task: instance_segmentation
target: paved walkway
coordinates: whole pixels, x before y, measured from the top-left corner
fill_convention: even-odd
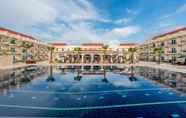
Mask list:
[[[164,63],[158,64],[155,62],[140,62],[134,65],[136,66],[149,67],[153,68],[162,69],[170,71],[177,72],[186,73],[186,65],[173,65],[168,63]],[[49,65],[48,62],[40,62],[36,64],[23,64],[25,63],[16,64],[12,65],[0,66],[0,70],[4,70],[8,69],[17,68],[25,67],[31,65],[47,66],[51,65],[50,63]],[[90,66],[118,66],[123,67],[123,66],[127,67],[130,65],[126,64],[53,64],[52,65],[59,66],[71,66],[73,65],[80,66],[84,65],[83,66],[87,65]]]
[[[153,68],[162,69],[170,71],[177,72],[186,73],[186,65],[175,65],[167,63],[163,63],[159,64],[155,62],[138,62],[140,63],[136,64],[136,66],[149,67]]]
[[[13,69],[17,68],[26,67],[32,65],[40,65],[38,66],[42,65],[45,66],[43,65],[47,66],[48,64],[48,62],[44,61],[46,62],[39,62],[36,64],[30,64],[20,63],[7,65],[2,65],[0,66],[0,70]]]

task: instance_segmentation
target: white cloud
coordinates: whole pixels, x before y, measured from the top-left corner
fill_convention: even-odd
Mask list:
[[[184,5],[179,6],[176,10],[171,13],[165,15],[159,18],[162,20],[167,19],[171,17],[176,17],[176,15],[186,12],[186,4],[182,4]]]
[[[64,36],[61,37],[61,41],[66,42],[71,42],[72,44],[76,44],[82,42],[80,43],[94,42],[98,42],[110,44],[119,44],[120,41],[128,37],[141,31],[140,27],[136,26],[131,26],[119,28],[115,28],[111,30],[99,32],[95,29],[91,27],[86,25],[87,24],[82,24],[84,25],[76,25],[76,28],[72,29],[62,35]]]
[[[21,26],[25,26],[34,25],[38,23],[46,23],[53,22],[57,16],[57,11],[51,6],[42,0],[27,0],[29,1],[21,0],[1,0],[0,8],[1,8],[0,12],[0,16],[1,22],[2,24],[6,24],[15,25],[20,27]]]
[[[64,0],[60,2],[61,3],[56,6],[57,7],[59,11],[60,9],[61,17],[62,19],[68,21],[81,20],[98,19],[100,17],[98,13],[96,11],[94,7],[86,0]]]
[[[132,34],[134,34],[140,31],[140,28],[136,26],[127,26],[129,27],[116,28],[112,30],[113,33],[121,36],[126,37]]]
[[[179,7],[176,11],[176,13],[181,13],[186,12],[186,4],[183,4],[183,5]]]
[[[125,25],[131,20],[128,18],[123,18],[116,20],[109,19],[104,17],[106,15],[100,14],[99,10],[92,5],[89,0],[27,0],[29,1],[21,0],[1,0],[0,9],[1,7],[0,16],[1,24],[13,27],[16,29],[21,29],[18,31],[24,31],[26,29],[35,36],[45,39],[49,41],[65,42],[67,43],[78,44],[86,42],[101,42],[105,43],[118,44],[122,38],[126,38],[140,31],[140,28],[136,26],[132,26],[124,27],[102,30],[95,28],[93,23],[83,22],[86,20],[90,20],[109,23]],[[33,25],[35,27],[29,27]]]
[[[138,9],[138,11],[127,8],[126,9],[126,13],[130,14],[131,15],[135,15],[139,14],[140,11]]]
[[[113,22],[116,24],[126,24],[131,20],[128,18],[121,18],[123,19],[119,19]]]

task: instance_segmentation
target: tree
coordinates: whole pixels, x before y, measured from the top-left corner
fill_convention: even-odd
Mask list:
[[[102,46],[104,56],[104,60],[105,60],[106,54],[109,47],[108,45],[103,45],[105,46]]]
[[[50,52],[50,56],[49,63],[53,63],[53,53],[55,48],[53,46],[49,46],[48,49]]]
[[[76,47],[75,49],[74,47],[74,52],[77,53],[77,59],[79,63],[80,56],[82,49],[80,47]],[[83,58],[83,57],[82,56],[82,58]]]
[[[164,52],[164,48],[163,47],[159,47],[154,49],[154,54],[157,54],[158,56],[158,62],[160,65],[161,61],[161,57]]]
[[[134,58],[137,51],[137,48],[130,48],[128,49],[129,57],[129,64],[134,64]],[[134,66],[132,65],[130,69],[131,71],[131,76],[128,78],[132,81],[136,80],[136,77],[134,77]]]
[[[16,39],[14,38],[12,38],[10,42],[11,46],[11,50],[12,58],[13,59],[12,61],[13,65],[16,61],[16,51],[15,47],[16,43]]]
[[[130,48],[128,49],[129,59],[129,64],[134,64],[134,58],[137,51],[137,48]]]
[[[22,46],[24,49],[25,56],[24,60],[27,60],[28,56],[28,51],[32,46],[33,48],[33,43],[29,42],[22,41],[24,42],[22,42]]]

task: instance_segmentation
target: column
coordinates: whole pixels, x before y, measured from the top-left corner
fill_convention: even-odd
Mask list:
[[[118,58],[118,62],[121,63],[123,62],[123,56],[119,56]]]
[[[101,70],[104,70],[104,66],[102,64],[101,66]]]
[[[81,54],[82,59],[81,57],[81,63],[84,63],[84,54]]]
[[[81,68],[82,72],[84,70],[84,66],[82,64]]]
[[[93,53],[92,55],[91,53],[91,63],[93,63],[94,57]]]
[[[103,63],[103,55],[101,53],[100,57],[101,59],[101,63]]]
[[[110,56],[110,62],[113,63],[112,54]]]

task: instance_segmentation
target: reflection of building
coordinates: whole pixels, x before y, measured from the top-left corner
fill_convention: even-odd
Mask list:
[[[55,48],[54,53],[54,60],[58,62],[65,63],[122,63],[126,61],[127,56],[129,52],[128,51],[129,48],[134,48],[138,45],[134,44],[120,44],[119,46],[113,47],[108,46],[108,47],[101,43],[85,43],[79,46],[68,45],[63,43],[54,43],[52,44]]]
[[[184,73],[182,73],[170,71],[159,69],[144,67],[137,67],[139,68],[135,68],[137,69],[135,70],[137,74],[142,76],[147,79],[153,80],[159,83],[170,86],[170,87],[175,88],[178,90],[184,92],[182,93],[186,93],[186,74]]]
[[[37,39],[33,37],[20,33],[8,29],[2,28],[0,28],[0,63],[7,64],[13,63],[12,62],[12,55],[15,55],[15,57],[14,57],[16,62],[22,62],[25,60],[26,56],[29,56],[29,58],[34,58],[34,60],[39,61],[40,61],[48,60],[48,48],[47,44],[45,44]]]
[[[167,62],[171,62],[171,61],[176,59],[178,56],[182,55],[186,55],[186,28],[181,28],[174,31],[169,32],[155,37],[149,41],[145,43],[140,46],[139,47],[139,51],[140,59],[146,61],[157,61],[159,57],[154,53],[154,49],[157,48],[161,47],[164,49],[164,53],[161,57],[161,60]]]

